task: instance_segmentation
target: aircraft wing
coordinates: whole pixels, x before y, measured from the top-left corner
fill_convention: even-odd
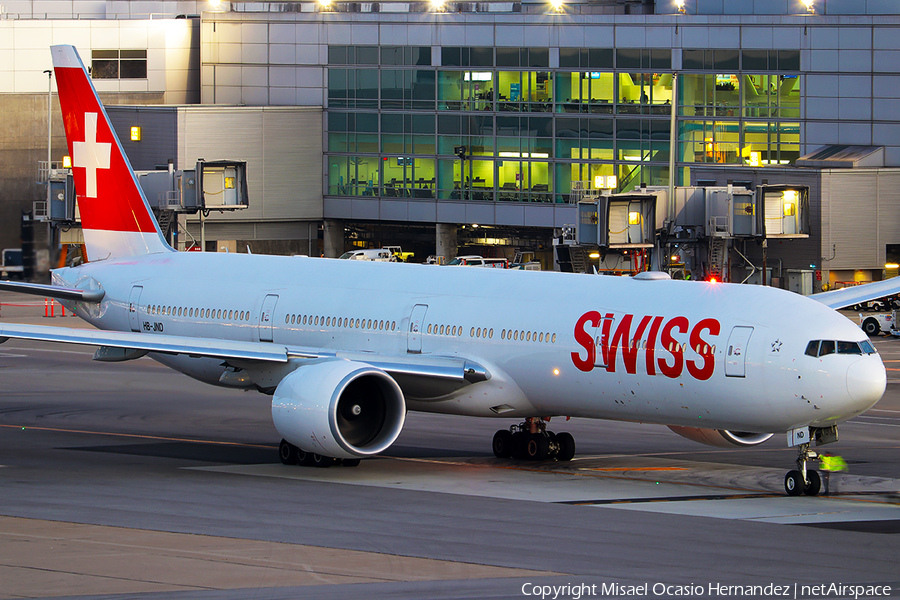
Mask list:
[[[809,297],[822,303],[830,308],[837,309],[900,293],[900,276],[886,280],[857,286],[847,287],[839,290],[835,290],[813,294]]]
[[[105,291],[101,289],[95,290],[85,290],[74,288],[68,288],[51,285],[46,285],[22,282],[0,281],[0,290],[9,291],[63,300],[79,301],[90,303],[97,303],[104,297]]]
[[[139,358],[150,352],[216,358],[233,364],[246,365],[251,364],[301,362],[328,359],[358,361],[380,368],[401,382],[421,388],[434,388],[459,387],[489,379],[491,374],[478,363],[461,358],[423,355],[389,356],[364,352],[339,352],[303,347],[288,346],[270,343],[249,342],[218,339],[83,329],[35,325],[0,323],[0,343],[13,339],[19,339],[87,345],[100,347],[94,358],[102,361],[115,362]]]
[[[0,342],[10,339],[20,339],[78,344],[150,352],[155,352],[227,359],[236,359],[275,362],[287,362],[290,357],[286,347],[265,343],[244,342],[205,338],[194,338],[165,335],[151,335],[134,332],[121,332],[34,325],[2,323],[0,327]]]

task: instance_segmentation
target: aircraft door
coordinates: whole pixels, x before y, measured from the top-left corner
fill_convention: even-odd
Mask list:
[[[273,330],[275,306],[278,300],[278,295],[269,294],[265,298],[262,307],[259,319],[259,337],[260,341],[273,342]]]
[[[128,308],[130,325],[133,332],[141,332],[140,314],[139,316],[140,297],[142,292],[142,286],[133,286],[130,295]]]
[[[737,326],[733,328],[728,340],[726,354],[725,375],[728,377],[745,377],[745,366],[746,354],[750,337],[753,331],[753,327]]]
[[[418,304],[413,307],[410,315],[408,337],[408,353],[422,353],[422,331],[424,320],[428,305]]]
[[[609,344],[609,340],[604,339],[603,332],[605,325],[605,321],[609,320],[609,324],[607,330],[611,336],[615,330],[616,321],[613,315],[607,313],[601,312],[604,316],[600,320],[598,325],[594,330],[595,354],[594,366],[597,368],[607,369],[606,361],[604,356],[603,347]]]

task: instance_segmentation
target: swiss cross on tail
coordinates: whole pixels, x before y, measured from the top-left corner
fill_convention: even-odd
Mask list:
[[[88,74],[74,46],[52,46],[51,50],[69,151],[73,159],[73,173],[88,257],[91,261],[172,251],[161,235],[159,228]]]
[[[73,168],[85,168],[85,179],[84,196],[91,198],[97,198],[97,169],[109,169],[110,165],[111,144],[97,142],[97,123],[98,117],[97,113],[84,113],[85,124],[84,128],[86,135],[85,142],[72,142]]]

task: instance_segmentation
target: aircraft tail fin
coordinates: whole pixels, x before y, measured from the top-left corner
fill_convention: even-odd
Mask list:
[[[58,45],[51,48],[60,104],[65,128],[87,253],[90,261],[174,251],[163,238],[159,227],[81,59],[73,45]]]

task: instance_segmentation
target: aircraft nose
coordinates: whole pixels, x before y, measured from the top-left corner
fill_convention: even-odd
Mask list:
[[[874,357],[868,357],[851,364],[847,373],[847,384],[848,392],[853,401],[862,411],[875,404],[884,394],[886,387],[886,372],[881,360]]]

